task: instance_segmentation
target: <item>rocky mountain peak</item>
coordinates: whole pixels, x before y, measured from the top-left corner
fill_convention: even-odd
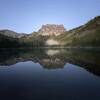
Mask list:
[[[61,25],[51,24],[45,24],[47,25],[42,25],[41,29],[38,31],[40,34],[45,35],[50,35],[48,36],[55,35],[56,36],[64,33],[66,30],[62,24]]]
[[[8,37],[15,38],[19,38],[24,37],[29,35],[24,33],[19,33],[6,29],[3,30],[0,30],[0,34],[4,35]]]
[[[6,30],[0,30],[0,34],[4,35],[9,37],[16,38],[20,35],[19,34],[13,31],[5,29]]]

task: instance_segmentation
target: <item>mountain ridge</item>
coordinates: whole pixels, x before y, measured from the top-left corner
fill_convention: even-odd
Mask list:
[[[21,33],[20,34],[13,31],[7,30],[0,30],[0,36],[1,34],[0,40],[0,44],[2,45],[1,43],[4,43],[1,41],[5,41],[6,38],[10,41],[10,40],[14,40],[12,42],[15,40],[13,39],[17,40],[18,44],[22,44],[20,45],[23,46],[27,44],[27,46],[47,46],[46,43],[46,41],[50,40],[50,39],[55,41],[56,42],[58,42],[58,45],[61,46],[84,46],[82,47],[87,46],[100,46],[99,43],[100,45],[100,16],[98,16],[89,21],[85,24],[76,28],[72,29],[68,31],[65,29],[63,25],[47,24],[42,26],[37,32],[33,32],[29,34]],[[43,33],[44,33],[47,32],[47,35],[43,35]],[[57,43],[56,44],[52,44],[53,46],[55,45],[55,47]],[[48,44],[48,46],[52,46],[50,45]],[[5,37],[5,38],[1,38],[4,37]],[[62,33],[59,33],[60,32]]]

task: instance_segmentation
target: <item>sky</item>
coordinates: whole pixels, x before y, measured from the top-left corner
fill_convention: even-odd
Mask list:
[[[0,0],[0,29],[7,29],[12,30],[16,32],[23,33],[30,33],[34,31],[38,31],[41,27],[41,25],[46,24],[63,24],[67,30],[69,30],[84,24],[91,19],[99,15],[100,15],[100,0]]]

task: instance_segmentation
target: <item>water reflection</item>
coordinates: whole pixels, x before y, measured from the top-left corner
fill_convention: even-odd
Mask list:
[[[0,65],[3,66],[8,66],[21,62],[31,61],[37,63],[39,63],[43,68],[48,69],[56,69],[60,68],[62,69],[66,63],[68,63],[79,66],[84,68],[88,71],[96,75],[100,76],[100,50],[98,49],[80,49],[76,48],[70,49],[72,48],[68,49],[47,49],[49,48],[44,49],[40,48],[42,49],[34,49],[30,48],[32,49],[20,49],[0,50]]]
[[[46,54],[50,56],[56,55],[56,54],[60,53],[60,52],[59,48],[58,50],[54,50],[50,49],[51,50],[46,50]]]
[[[100,50],[98,49],[51,49],[45,48],[47,49],[14,49],[0,50],[0,100],[100,100],[100,60],[99,58]]]

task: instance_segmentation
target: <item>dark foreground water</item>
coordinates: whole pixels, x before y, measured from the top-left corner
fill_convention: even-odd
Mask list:
[[[0,100],[100,100],[100,50],[98,49],[19,49],[21,50],[12,49],[6,50],[4,49],[0,50]]]

